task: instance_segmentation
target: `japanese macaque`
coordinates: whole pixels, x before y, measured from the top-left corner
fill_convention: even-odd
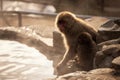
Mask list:
[[[57,68],[57,70],[58,72],[62,70],[62,67],[63,69],[65,65],[66,67],[66,63],[70,60],[73,59],[76,55],[77,53],[78,55],[77,49],[78,43],[79,45],[78,41],[78,37],[82,32],[86,32],[90,34],[91,35],[91,39],[95,41],[96,43],[96,38],[98,34],[96,30],[93,28],[95,27],[93,27],[85,22],[85,21],[81,19],[76,17],[75,14],[72,13],[67,11],[63,11],[65,12],[62,12],[57,15],[55,24],[56,26],[63,36],[64,40],[65,44],[64,42],[66,49],[66,51],[62,60],[58,63]]]
[[[86,71],[88,71],[94,68],[93,65],[94,67],[93,62],[94,64],[94,59],[97,49],[96,43],[92,40],[92,36],[88,33],[86,32],[81,33],[78,37],[78,41],[77,44],[78,42],[77,52],[79,64],[80,69]]]

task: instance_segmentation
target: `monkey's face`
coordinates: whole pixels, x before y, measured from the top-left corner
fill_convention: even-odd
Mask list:
[[[61,12],[60,15],[59,13],[56,19],[56,24],[60,31],[64,33],[68,31],[66,30],[70,30],[73,26],[75,19],[74,20],[75,15],[74,17],[72,13],[65,12]]]
[[[64,32],[65,30],[65,28],[67,24],[67,22],[63,20],[59,20],[57,24],[58,27],[61,32]]]

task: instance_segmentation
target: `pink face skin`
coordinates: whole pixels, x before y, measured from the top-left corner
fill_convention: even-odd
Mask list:
[[[60,24],[59,27],[60,31],[62,32],[66,31],[65,30],[64,24]]]
[[[58,27],[61,32],[64,32],[65,30],[65,22],[63,21],[59,21],[58,23]]]

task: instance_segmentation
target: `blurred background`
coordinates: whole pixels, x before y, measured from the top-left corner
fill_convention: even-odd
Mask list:
[[[54,25],[56,14],[62,11],[70,11],[74,13],[80,17],[86,19],[84,18],[89,18],[95,16],[104,17],[119,18],[120,14],[120,0],[71,0],[0,0],[0,28],[7,27],[13,27],[18,28],[25,27],[24,29],[35,31],[37,34],[41,36],[41,41],[45,43],[49,49],[54,48],[56,48],[49,52],[48,48],[44,49],[47,51],[48,49],[48,54],[52,54],[51,56],[53,56],[53,54],[52,53],[59,54],[63,53],[65,50],[62,44],[62,48],[60,45],[62,43],[58,43],[56,42],[62,40],[58,38],[59,34],[53,33],[56,29]],[[48,80],[48,78],[54,77],[54,71],[53,66],[57,65],[55,64],[62,58],[56,57],[52,57],[48,60],[43,54],[46,52],[41,52],[35,49],[24,44],[22,44],[16,41],[10,41],[7,37],[8,41],[0,39],[0,80]],[[99,24],[99,26],[105,21],[108,19],[104,19],[98,18],[98,22],[92,22]],[[54,65],[52,60],[56,60],[56,62]],[[43,46],[39,45],[39,47],[45,47]],[[97,18],[93,18],[94,21]],[[100,20],[104,21],[100,23]],[[36,46],[36,43],[32,45]],[[53,58],[55,58],[56,59],[51,59]]]
[[[110,0],[78,0],[0,0],[0,10],[1,14],[0,21],[0,25],[11,25],[18,26],[39,25],[40,21],[38,20],[41,19],[41,15],[45,15],[46,18],[44,19],[49,20],[50,23],[49,24],[51,26],[53,26],[51,22],[50,22],[51,20],[53,21],[56,14],[54,13],[56,13],[67,10],[68,11],[70,11],[76,14],[83,15],[99,16],[103,16],[118,17],[120,16],[120,4],[119,6],[120,0],[114,0],[116,1]],[[11,21],[12,19],[12,23]]]

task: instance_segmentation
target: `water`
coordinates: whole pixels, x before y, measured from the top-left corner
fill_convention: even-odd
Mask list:
[[[54,77],[53,72],[52,61],[46,60],[48,59],[37,50],[35,48],[29,47],[28,46],[15,41],[4,40],[0,40],[0,80],[48,80],[46,79]]]

